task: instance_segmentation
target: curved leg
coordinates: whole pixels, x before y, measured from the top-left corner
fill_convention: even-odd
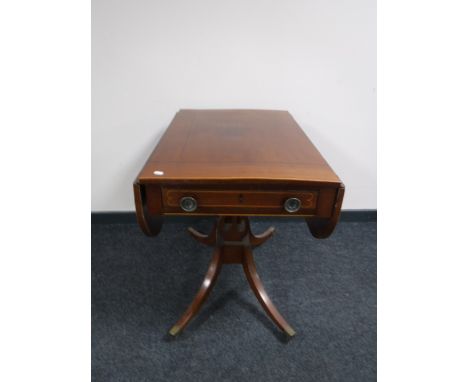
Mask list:
[[[249,283],[257,298],[265,310],[276,325],[291,337],[296,334],[292,328],[280,314],[268,296],[260,279],[256,270],[255,264],[253,260],[252,252],[249,247],[244,247],[243,268]]]
[[[200,232],[192,227],[188,227],[188,231],[194,239],[203,244],[210,246],[215,246],[217,240],[216,236],[218,228],[225,237],[230,236],[229,239],[234,240],[241,240],[244,235],[248,232],[250,244],[254,247],[256,247],[262,244],[272,236],[275,231],[275,227],[269,227],[266,231],[259,235],[255,235],[251,232],[249,223],[247,219],[233,217],[226,224],[233,224],[228,227],[227,231],[232,231],[230,232],[226,232],[226,226],[225,219],[223,219],[213,226],[211,233],[207,235]],[[245,224],[245,225],[238,230],[240,224]]]
[[[249,284],[263,308],[278,327],[288,335],[292,337],[296,334],[292,328],[280,314],[268,296],[257,273],[251,249],[262,244],[273,235],[275,230],[272,226],[260,235],[254,235],[251,231],[248,217],[220,216],[209,235],[206,235],[190,227],[188,231],[196,240],[206,245],[215,246],[214,253],[204,280],[198,292],[190,305],[179,320],[171,329],[169,333],[174,336],[180,333],[197,313],[213,288],[221,268],[222,264],[242,264]]]
[[[250,242],[252,246],[256,247],[262,244],[267,240],[273,235],[275,231],[275,227],[269,227],[266,231],[259,235],[254,235],[254,234],[250,232],[249,237],[250,235]]]
[[[209,294],[213,287],[222,265],[221,252],[220,248],[216,248],[214,253],[204,280],[199,290],[194,299],[190,305],[179,320],[171,329],[169,333],[174,336],[181,332],[184,328],[189,322],[196,314]]]
[[[215,225],[209,235],[204,234],[191,227],[188,228],[188,231],[194,239],[202,243],[203,244],[210,246],[214,246],[216,243],[216,227]]]

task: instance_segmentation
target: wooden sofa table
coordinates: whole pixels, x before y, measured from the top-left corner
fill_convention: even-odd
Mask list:
[[[214,247],[213,256],[204,280],[192,303],[169,332],[177,336],[196,314],[212,289],[223,264],[242,264],[247,280],[260,303],[273,321],[290,337],[296,333],[278,311],[267,294],[257,273],[251,250],[266,241],[275,232],[273,227],[258,236],[251,232],[248,216],[276,216],[304,218],[312,235],[317,238],[326,238],[331,234],[338,220],[344,193],[344,185],[323,158],[288,112],[267,110],[181,110],[176,115],[135,181],[134,186],[135,203],[138,223],[146,235],[155,236],[160,232],[164,216],[183,215],[216,216],[217,220],[209,234],[203,234],[190,227],[188,232],[201,243]]]

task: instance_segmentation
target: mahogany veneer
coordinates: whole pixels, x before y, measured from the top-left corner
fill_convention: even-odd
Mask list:
[[[163,217],[173,215],[203,215],[220,217],[210,235],[204,235],[190,228],[190,233],[199,241],[215,247],[213,258],[203,285],[187,311],[170,332],[174,335],[180,332],[196,313],[212,288],[222,263],[239,263],[243,265],[247,278],[257,297],[274,322],[289,335],[295,334],[274,306],[264,290],[254,266],[251,249],[271,236],[273,228],[258,237],[251,234],[247,216],[293,216],[305,218],[312,235],[318,238],[329,237],[337,223],[344,194],[344,186],[340,180],[288,112],[267,110],[181,110],[176,115],[135,181],[134,190],[137,219],[143,231],[150,236],[156,236],[161,228]],[[234,240],[228,239],[234,235]]]

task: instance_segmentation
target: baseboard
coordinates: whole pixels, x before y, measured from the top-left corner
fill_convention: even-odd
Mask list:
[[[137,224],[135,212],[129,211],[107,211],[105,212],[91,212],[91,224]],[[342,210],[340,218],[340,221],[345,222],[377,222],[377,210]],[[169,217],[166,222],[190,222],[198,219],[197,218],[183,217]]]
[[[377,210],[375,209],[371,209],[367,210],[342,210],[340,217],[340,221],[347,222],[377,222]]]

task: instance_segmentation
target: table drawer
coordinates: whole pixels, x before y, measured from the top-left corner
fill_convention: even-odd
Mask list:
[[[162,193],[163,210],[167,213],[190,213],[243,214],[254,213],[259,214],[263,213],[268,214],[309,214],[315,211],[317,204],[317,191],[281,191],[240,189],[232,190],[194,189],[165,188],[163,186]],[[296,207],[298,202],[300,206],[298,210],[293,212],[288,212],[285,208],[285,202],[289,199],[295,199]],[[184,204],[184,200],[189,204]]]

